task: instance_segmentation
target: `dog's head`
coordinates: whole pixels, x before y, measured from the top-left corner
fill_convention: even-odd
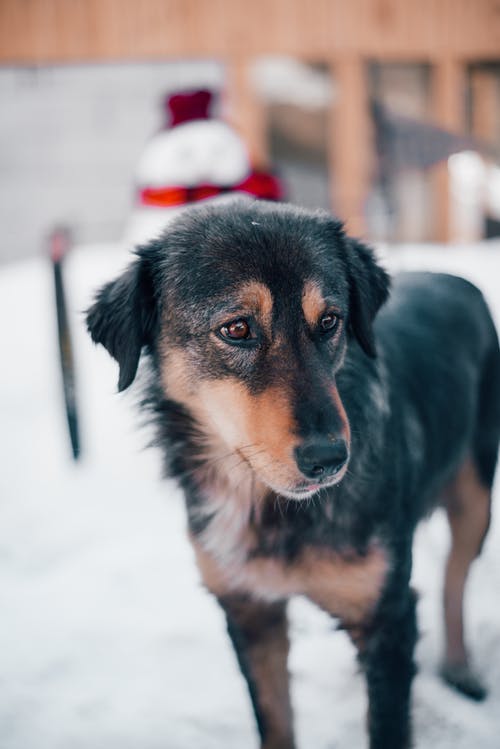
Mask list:
[[[376,356],[372,324],[375,314],[388,295],[388,276],[376,263],[370,249],[344,235],[341,225],[327,213],[304,211],[291,206],[239,200],[229,204],[187,210],[159,239],[138,250],[138,258],[123,275],[100,290],[86,320],[93,340],[104,345],[120,366],[119,391],[128,387],[134,380],[143,346],[153,353],[166,398],[181,404],[207,436],[222,443],[226,452],[240,456],[256,477],[279,494],[300,499],[343,478],[349,457],[350,437],[349,422],[334,381],[348,345],[360,345],[368,357]]]

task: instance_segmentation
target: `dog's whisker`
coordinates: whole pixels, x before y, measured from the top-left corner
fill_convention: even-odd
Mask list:
[[[231,458],[232,457],[242,457],[238,454],[238,450],[241,450],[253,447],[253,443],[234,450],[232,450],[222,455],[218,455],[211,458],[206,458],[201,455],[197,460],[199,464],[183,472],[182,476],[188,475],[199,470],[202,467],[210,467],[218,463]]]
[[[207,459],[201,459],[201,458],[196,461],[197,464],[190,468],[183,471],[178,474],[179,478],[184,478],[197,473],[198,472],[203,469],[211,468],[221,461],[226,460],[232,457],[240,457],[233,451],[222,456],[218,456],[213,458]]]

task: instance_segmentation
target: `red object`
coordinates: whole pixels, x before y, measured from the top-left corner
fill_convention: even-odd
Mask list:
[[[243,192],[262,199],[278,201],[283,198],[282,188],[278,179],[270,174],[262,172],[252,172],[245,180],[238,184],[227,186],[204,184],[193,187],[172,187],[142,188],[139,193],[139,204],[145,206],[172,207],[196,202],[231,192]]]
[[[212,93],[208,90],[198,90],[198,91],[178,93],[167,98],[165,102],[168,114],[168,121],[165,128],[173,127],[177,125],[196,120],[211,119],[210,108],[212,101]]]

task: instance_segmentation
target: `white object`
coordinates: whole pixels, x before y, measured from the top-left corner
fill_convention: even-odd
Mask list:
[[[176,187],[194,187],[198,185],[209,184],[224,187],[240,184],[251,171],[249,155],[243,142],[236,132],[223,121],[202,119],[181,124],[171,129],[162,131],[153,137],[147,145],[137,167],[136,180],[139,190],[143,188]],[[130,246],[146,242],[158,235],[171,220],[182,210],[184,206],[160,207],[137,204],[125,230],[125,243]]]

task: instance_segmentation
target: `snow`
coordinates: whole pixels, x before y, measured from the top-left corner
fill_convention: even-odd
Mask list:
[[[73,325],[82,426],[83,458],[78,466],[71,463],[58,372],[50,268],[43,258],[4,268],[0,282],[2,358],[0,397],[2,470],[0,476],[0,748],[7,749],[248,749],[257,745],[249,701],[215,601],[202,589],[185,532],[185,520],[180,493],[172,482],[160,480],[160,458],[156,450],[142,450],[149,437],[134,408],[134,393],[116,396],[117,367],[103,349],[93,347],[83,329],[82,313],[97,285],[113,276],[128,260],[121,247],[80,247],[69,259],[66,270]],[[413,706],[417,749],[495,749],[500,731],[500,527],[497,512],[482,555],[473,568],[466,601],[470,643],[477,667],[490,686],[490,696],[479,706],[450,691],[436,676],[441,644],[440,588],[448,537],[444,518],[438,512],[417,531],[414,582],[420,593],[419,611],[421,638],[417,652],[419,673],[415,681]],[[343,632],[335,632],[331,621],[303,600],[293,601],[291,666],[298,747],[320,749],[365,747],[364,712],[366,703],[363,680],[357,670],[353,650]],[[463,273],[481,286],[500,321],[500,244],[492,243],[470,248],[393,248],[384,252],[388,266],[429,267]]]

